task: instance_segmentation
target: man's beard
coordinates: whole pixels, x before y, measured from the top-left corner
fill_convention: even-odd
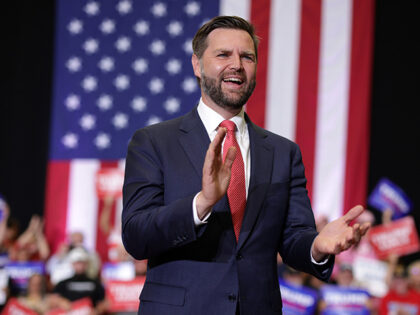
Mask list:
[[[201,86],[204,92],[218,105],[223,108],[232,109],[240,109],[244,105],[245,105],[249,98],[252,94],[255,88],[256,84],[255,78],[251,79],[250,83],[246,89],[246,90],[238,92],[239,97],[231,97],[222,91],[222,79],[218,83],[215,78],[210,78],[205,75],[203,71],[201,73]]]

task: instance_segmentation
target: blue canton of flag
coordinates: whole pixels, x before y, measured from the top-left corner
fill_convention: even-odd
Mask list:
[[[184,114],[197,104],[200,95],[198,86],[191,67],[192,39],[198,28],[205,22],[217,14],[219,10],[218,1],[198,1],[184,0],[162,1],[132,1],[128,0],[114,1],[76,1],[58,0],[56,44],[55,80],[50,159],[55,160],[67,160],[77,158],[89,158],[105,160],[122,159],[125,155],[128,141],[136,129]]]

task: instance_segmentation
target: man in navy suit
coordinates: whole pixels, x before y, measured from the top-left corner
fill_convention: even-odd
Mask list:
[[[296,144],[282,137],[269,132],[253,124],[242,108],[255,88],[258,40],[250,23],[238,17],[216,17],[201,27],[193,41],[192,66],[201,88],[201,98],[198,106],[185,116],[141,129],[134,134],[128,149],[124,187],[124,208],[122,218],[123,241],[128,252],[136,259],[148,259],[148,269],[145,284],[140,297],[139,314],[281,314],[282,305],[277,274],[276,257],[279,251],[285,263],[296,269],[310,273],[326,281],[332,270],[334,255],[357,243],[367,230],[369,225],[349,225],[364,209],[357,205],[343,217],[331,222],[318,234],[315,228],[314,219],[307,193],[301,154]],[[232,191],[231,182],[235,182],[240,177],[240,183]],[[233,140],[235,144],[226,149],[223,144]]]

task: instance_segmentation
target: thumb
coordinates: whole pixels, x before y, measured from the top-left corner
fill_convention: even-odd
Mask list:
[[[363,206],[359,205],[358,205],[354,207],[345,214],[343,218],[344,218],[345,222],[348,224],[359,216],[364,210]]]

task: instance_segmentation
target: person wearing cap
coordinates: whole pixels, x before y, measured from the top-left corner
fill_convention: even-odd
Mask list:
[[[60,282],[54,287],[53,291],[56,295],[56,302],[61,308],[68,309],[73,301],[79,300],[86,297],[90,299],[94,308],[97,313],[102,313],[106,310],[107,304],[105,298],[105,291],[103,286],[98,279],[93,279],[87,276],[87,271],[89,256],[87,252],[82,248],[78,247],[70,251],[69,256],[69,260],[71,261],[74,271],[74,276]]]

